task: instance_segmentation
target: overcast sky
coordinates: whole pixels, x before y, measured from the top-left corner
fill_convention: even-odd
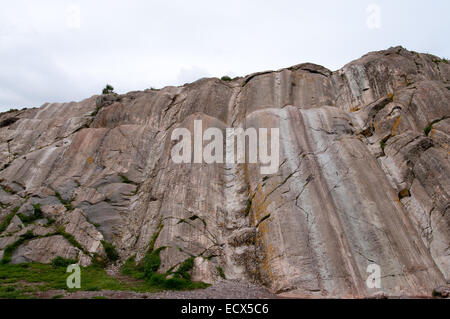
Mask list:
[[[401,45],[411,50],[430,53],[443,57],[450,57],[450,0],[419,0],[371,1],[360,0],[270,1],[255,0],[123,1],[42,1],[0,0],[0,112],[12,108],[37,107],[46,102],[63,102],[83,99],[99,93],[106,83],[112,84],[118,93],[170,85],[179,85],[208,76],[240,76],[259,71],[282,68],[305,62],[313,62],[334,70],[370,51],[385,49],[391,46]]]

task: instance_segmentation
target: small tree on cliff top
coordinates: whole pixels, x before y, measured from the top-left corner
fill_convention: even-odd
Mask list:
[[[114,89],[111,85],[107,84],[104,89],[103,88],[102,94],[109,94],[114,92]]]

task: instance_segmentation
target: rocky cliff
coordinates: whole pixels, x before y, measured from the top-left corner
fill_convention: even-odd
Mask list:
[[[282,70],[257,73],[230,81],[204,79],[179,87],[95,96],[79,102],[45,104],[38,108],[0,114],[0,203],[0,258],[12,263],[33,261],[47,263],[57,256],[78,260],[81,265],[89,265],[93,259],[106,258],[104,245],[107,241],[116,247],[121,263],[133,255],[139,263],[150,246],[161,249],[160,273],[174,268],[194,256],[193,279],[212,283],[226,278],[261,283],[276,293],[288,293],[297,296],[340,297],[366,297],[381,291],[389,295],[427,295],[450,280],[450,67],[447,61],[428,54],[420,54],[397,47],[383,51],[370,53],[334,72],[315,64],[301,64]],[[261,175],[258,164],[175,164],[170,157],[172,129],[179,127],[192,128],[194,120],[203,120],[203,128],[252,127],[280,127],[280,168],[276,175]],[[366,287],[367,268],[371,263],[381,266],[381,290]],[[6,247],[17,246],[5,256]]]

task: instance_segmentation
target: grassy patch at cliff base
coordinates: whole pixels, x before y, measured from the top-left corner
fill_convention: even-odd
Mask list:
[[[39,293],[52,290],[64,290],[68,292],[83,291],[100,291],[104,290],[123,291],[130,291],[142,293],[148,292],[152,293],[167,290],[188,290],[205,288],[209,286],[204,283],[191,281],[188,271],[193,267],[193,259],[188,259],[179,267],[177,271],[170,274],[160,274],[155,271],[148,271],[145,274],[143,266],[136,266],[134,259],[129,259],[125,264],[121,272],[135,280],[127,280],[127,278],[118,278],[112,277],[107,274],[105,269],[95,265],[87,267],[80,267],[81,271],[81,289],[67,289],[66,279],[72,274],[66,272],[66,265],[71,261],[61,258],[56,258],[51,264],[30,263],[18,264],[0,264],[0,298],[16,299],[17,298],[33,298],[37,297]],[[156,258],[150,258],[148,267],[153,269],[160,268]]]
[[[66,290],[67,292],[82,291],[98,291],[105,290],[124,291],[147,292],[157,292],[161,290],[160,288],[151,286],[148,282],[144,281],[131,283],[109,276],[104,269],[96,266],[80,267],[81,271],[81,289],[68,289],[66,283],[67,277],[72,274],[66,272],[66,267],[58,266],[65,264],[55,261],[53,265],[36,263],[18,264],[15,265],[7,264],[0,265],[0,298],[32,298],[42,291],[57,290]]]

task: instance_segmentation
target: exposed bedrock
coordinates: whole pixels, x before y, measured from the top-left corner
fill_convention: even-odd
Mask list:
[[[450,68],[448,61],[396,47],[385,51],[372,52],[334,72],[310,63],[276,71],[261,72],[229,81],[202,79],[185,86],[91,97],[80,102],[45,104],[38,108],[0,114],[0,226],[0,258],[9,246],[22,240],[10,257],[12,263],[35,261],[48,263],[57,256],[79,260],[80,264],[87,265],[95,258],[106,258],[103,241],[116,245],[121,263],[133,255],[139,263],[152,243],[156,249],[162,247],[160,273],[175,269],[189,258],[194,257],[193,280],[213,282],[226,278],[262,283],[274,292],[307,297],[366,297],[381,293],[388,295],[430,295],[434,288],[446,285],[450,279]],[[202,120],[203,131],[214,126],[225,132],[227,128],[279,128],[280,138],[278,172],[270,175],[261,174],[262,163],[177,164],[171,159],[172,131],[176,128],[187,128],[193,133],[195,120]],[[381,289],[367,288],[368,266],[374,264],[381,266]]]

